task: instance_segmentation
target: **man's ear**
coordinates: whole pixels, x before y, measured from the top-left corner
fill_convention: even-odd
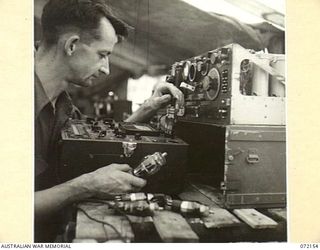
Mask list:
[[[79,42],[80,37],[77,35],[73,35],[71,36],[65,41],[64,50],[67,55],[70,56],[74,53],[74,52],[76,48],[78,40]]]

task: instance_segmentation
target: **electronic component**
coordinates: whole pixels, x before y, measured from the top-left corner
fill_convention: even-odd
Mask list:
[[[147,200],[151,203],[156,203],[161,207],[165,208],[170,201],[172,201],[172,197],[168,195],[164,194],[159,194],[160,193],[156,194],[148,194],[147,196]]]
[[[115,196],[115,200],[118,201],[131,201],[146,200],[147,198],[146,194],[141,192],[139,193],[132,193],[119,195]]]
[[[116,196],[114,202],[112,202],[112,207],[119,209],[123,212],[128,214],[144,216],[152,215],[153,211],[158,210],[171,210],[178,213],[186,214],[196,216],[205,216],[209,214],[209,207],[200,203],[193,201],[188,201],[172,199],[172,197],[168,195],[164,194],[155,194],[147,193],[149,194],[141,193],[130,193]]]
[[[169,202],[168,200],[167,207],[169,208],[173,211],[180,213],[193,215],[196,216],[204,216],[209,214],[209,207],[205,205],[198,203],[199,202],[190,201],[174,200],[170,200]]]
[[[156,152],[155,153],[151,155],[145,156],[141,163],[133,170],[133,175],[143,178],[147,178],[152,175],[156,173],[160,170],[160,168],[166,164],[166,158],[167,154],[166,152],[162,153]]]
[[[142,217],[148,216],[152,216],[154,211],[158,210],[162,210],[161,209],[156,203],[148,203],[148,202],[144,200],[140,200],[138,201],[124,201],[116,202],[113,204],[113,208],[115,208],[115,210],[119,212],[119,210],[124,213],[137,216],[144,216]]]
[[[170,105],[169,105],[166,110],[166,115],[164,117],[164,125],[163,132],[168,136],[174,136],[174,125],[176,122],[176,110],[174,106]]]

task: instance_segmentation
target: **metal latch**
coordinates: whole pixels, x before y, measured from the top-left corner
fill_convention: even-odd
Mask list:
[[[137,144],[136,142],[122,142],[122,146],[124,150],[124,156],[128,158],[129,157],[131,157],[134,152],[135,148],[136,150]]]
[[[227,160],[231,162],[232,161],[234,160],[235,156],[240,155],[242,153],[244,153],[244,151],[239,148],[237,149],[226,149],[227,153],[226,156],[227,154]]]
[[[259,163],[260,159],[258,154],[258,150],[256,149],[250,149],[248,150],[248,154],[246,158],[246,159],[249,164],[254,164]]]
[[[191,85],[184,82],[181,82],[180,86],[178,87],[182,88],[187,89],[193,92],[195,91],[195,87]]]

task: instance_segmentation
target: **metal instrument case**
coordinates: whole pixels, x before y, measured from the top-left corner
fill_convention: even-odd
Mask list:
[[[188,169],[191,177],[201,183],[213,186],[219,190],[221,200],[226,207],[274,207],[285,206],[286,202],[286,135],[285,126],[234,125],[223,126],[184,122],[179,122],[177,128],[177,135],[189,144]]]

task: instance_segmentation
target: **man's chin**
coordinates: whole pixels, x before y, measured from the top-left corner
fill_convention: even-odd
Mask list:
[[[96,81],[94,80],[97,78],[93,77],[91,77],[85,80],[85,82],[87,87],[90,87],[96,85]]]
[[[73,84],[80,87],[90,87],[94,85],[94,83],[93,79],[89,78],[90,79],[87,79],[83,81],[72,81]]]
[[[86,87],[90,87],[94,85],[94,84],[92,79],[87,79],[87,80],[83,82],[83,86]]]

